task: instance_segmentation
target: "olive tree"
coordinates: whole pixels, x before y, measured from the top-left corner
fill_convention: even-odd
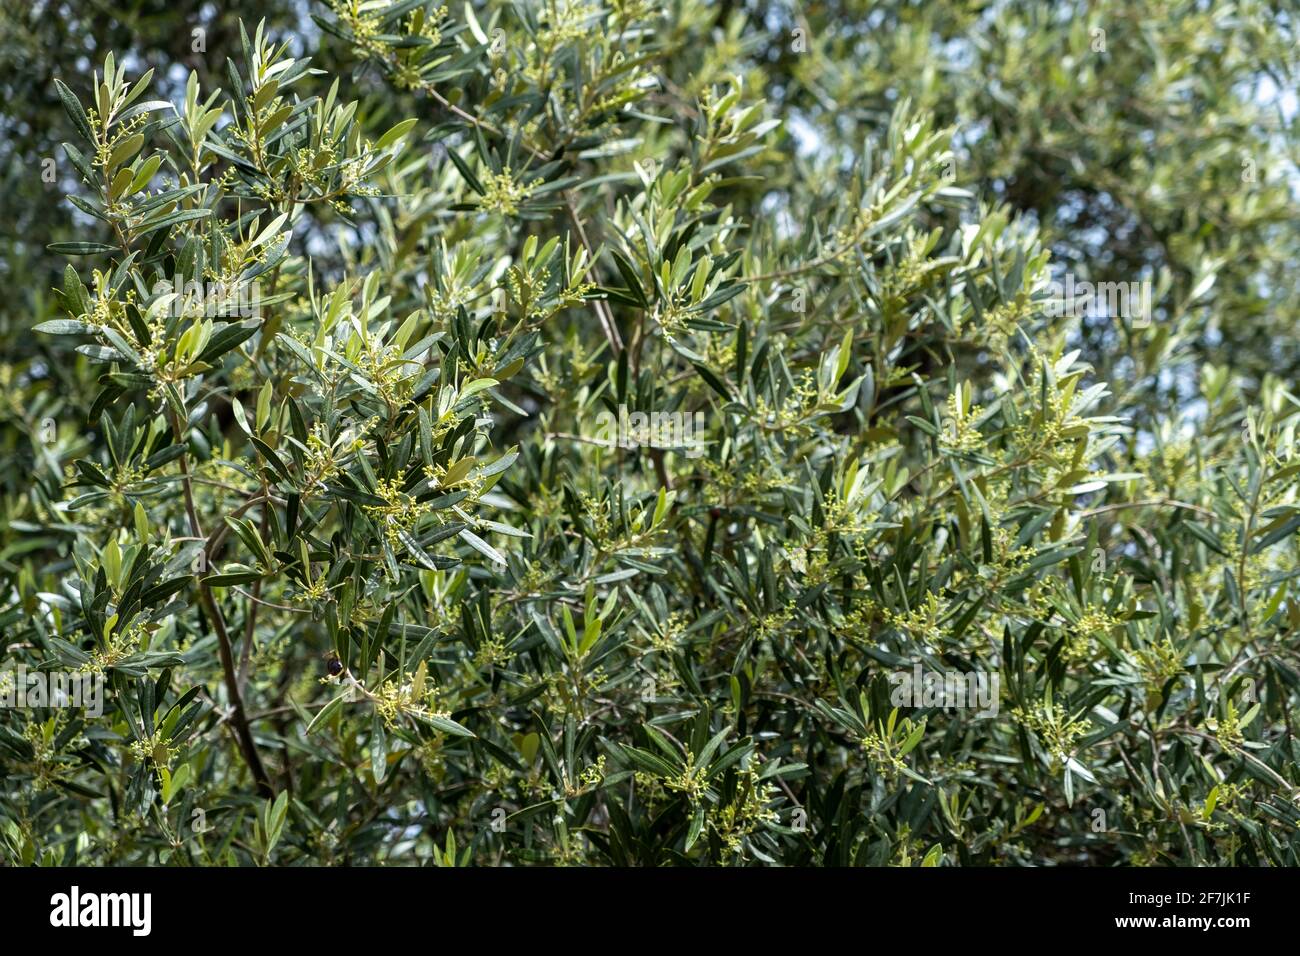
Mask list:
[[[0,847],[20,863],[826,864],[1297,863],[1297,701],[1297,401],[1253,344],[1292,315],[1274,283],[1296,260],[1292,125],[1263,125],[1265,106],[1236,80],[1286,62],[1263,37],[1288,21],[1247,3],[1230,24],[1187,5],[1179,39],[1152,37],[1110,3],[1093,20],[1055,16],[1052,4],[835,6],[821,13],[632,0],[439,6],[424,0],[332,0],[296,38],[249,22],[218,86],[190,73],[183,97],[161,98],[124,51],[54,86],[76,137],[62,148],[81,184],[68,198],[87,226],[48,249],[67,260],[55,316],[34,325],[43,347],[82,391],[60,396],[63,419],[40,415],[42,369],[25,365],[33,403],[15,424],[33,464],[10,480],[0,611],[10,683],[71,673],[103,692],[98,706],[33,705],[0,711],[0,767],[17,786],[0,798]],[[1201,180],[1160,179],[1222,230],[1182,224],[1152,193],[1126,136],[1191,119],[1175,101],[1210,31],[1231,48],[1206,71],[1236,122],[1205,135],[1248,144],[1265,172],[1226,197],[1220,176],[1240,167],[1230,145]],[[1010,76],[1031,62],[1047,111],[1020,103],[982,69],[995,62]],[[1076,115],[1098,91],[1141,98],[1119,117]],[[339,70],[315,70],[301,38],[329,45]],[[1060,163],[1052,190],[1028,174],[1044,155]],[[892,71],[865,82],[864,48]],[[1097,229],[1124,237],[1122,255],[1108,256]],[[1103,279],[1126,283],[1115,300],[1096,295]],[[1052,73],[1067,49],[1079,75]],[[1105,79],[1113,62],[1138,88]],[[1268,246],[1234,260],[1238,241]]]

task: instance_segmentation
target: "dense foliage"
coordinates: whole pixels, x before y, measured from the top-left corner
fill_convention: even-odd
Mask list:
[[[1300,696],[1300,491],[1297,311],[1296,22],[1287,4],[1168,1],[765,4],[591,0],[441,5],[424,0],[334,0],[192,31],[199,15],[154,10],[159,26],[71,56],[33,19],[3,39],[6,160],[28,227],[3,238],[11,285],[58,267],[57,289],[15,288],[3,306],[0,426],[0,692],[18,668],[104,678],[104,708],[0,708],[0,852],[9,863],[332,864],[1300,864],[1300,750],[1291,715]],[[1062,302],[1053,290],[1068,281],[1145,283],[1151,309]],[[898,694],[908,675],[992,680],[983,707]],[[44,36],[59,73],[44,86],[15,76]],[[64,207],[54,213],[42,158],[52,129],[65,141],[53,164]]]

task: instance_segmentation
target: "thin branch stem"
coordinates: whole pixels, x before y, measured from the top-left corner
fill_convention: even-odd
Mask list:
[[[204,580],[198,578],[199,602],[216,636],[224,680],[231,705],[231,717],[243,757],[251,772],[263,796],[271,796],[274,791],[260,757],[246,716],[236,671],[233,651],[225,619]],[[203,537],[203,533],[194,502],[193,489],[188,460],[188,449],[179,458],[185,507],[193,536]],[[171,416],[173,429],[178,442],[186,441],[174,411]],[[209,539],[203,550],[206,568],[213,552],[213,541]],[[252,505],[246,502],[243,510]]]

